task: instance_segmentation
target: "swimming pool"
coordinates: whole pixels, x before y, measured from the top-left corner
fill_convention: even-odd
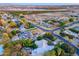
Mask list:
[[[0,45],[0,55],[2,55],[4,50],[3,47],[3,45]]]

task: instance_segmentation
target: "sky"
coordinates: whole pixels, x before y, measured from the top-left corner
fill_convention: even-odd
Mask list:
[[[69,3],[9,3],[3,4],[5,3],[0,3],[0,5],[79,5],[79,4]]]

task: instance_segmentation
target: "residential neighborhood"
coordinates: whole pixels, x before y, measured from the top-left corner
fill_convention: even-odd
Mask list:
[[[10,6],[9,5],[7,10],[5,10],[5,6],[2,7],[4,7],[3,9],[0,5],[0,55],[3,56],[78,56],[79,54],[79,24],[79,12],[76,11],[79,10],[79,4],[77,7],[78,9],[74,10],[75,4],[73,7],[72,5],[70,6],[69,5],[65,6],[64,5],[62,6],[22,6],[12,5],[15,7]],[[68,9],[69,6],[70,8]]]

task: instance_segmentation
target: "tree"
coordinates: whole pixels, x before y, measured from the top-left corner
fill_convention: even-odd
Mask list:
[[[54,37],[50,40],[54,41],[58,38]]]
[[[11,31],[12,35],[16,35],[17,31],[16,30],[12,30],[14,31]]]
[[[11,26],[12,28],[17,26],[18,25],[14,22],[12,21],[8,24],[10,24],[10,28]]]
[[[22,47],[23,46],[19,43],[18,43],[16,44],[15,44],[13,48],[14,48],[15,51],[20,51]]]
[[[3,37],[2,35],[3,40],[2,41],[4,44],[10,42],[10,38],[8,34],[7,33],[3,33]]]
[[[0,19],[0,26],[2,26],[6,24],[7,23],[3,20],[5,19]]]
[[[24,27],[28,29],[29,27],[30,29],[30,25],[27,21],[24,25]]]
[[[54,22],[58,22],[57,21],[56,19],[54,19],[50,21]]]
[[[20,18],[24,18],[24,16],[20,16]]]
[[[28,47],[33,49],[37,48],[37,44],[36,46],[35,42],[32,41],[32,39],[23,39],[21,40],[17,40],[18,43],[19,41],[20,45],[21,43],[23,47]]]
[[[43,55],[46,56],[56,56],[56,51],[54,50],[52,50],[47,52]]]
[[[43,39],[43,35],[42,37],[41,35],[37,37],[37,40],[42,40]]]
[[[38,47],[34,42],[31,47],[32,49],[36,49]]]
[[[79,30],[75,30],[74,28],[70,28],[69,30],[76,33],[79,33]]]
[[[53,22],[52,21],[48,21],[48,24],[53,24]]]
[[[16,23],[18,27],[21,27],[19,26],[23,24],[19,21],[16,22]]]
[[[67,36],[63,33],[64,29],[61,29],[59,34],[63,37]]]
[[[79,44],[77,44],[77,47],[79,47]]]
[[[64,22],[60,22],[60,25],[58,26],[64,26],[66,24]]]
[[[64,49],[63,51],[61,48],[57,47],[49,51],[44,54],[46,56],[61,56],[65,55]]]
[[[63,37],[67,36],[63,33],[61,32],[60,32],[60,35]]]
[[[45,38],[47,38],[53,41],[57,40],[56,39],[51,33],[47,32],[42,36]]]
[[[34,27],[30,22],[29,24],[29,28],[34,28]]]
[[[67,35],[69,39],[73,39],[75,37],[72,35]]]
[[[69,22],[73,22],[74,20],[74,18],[70,18],[69,21]]]
[[[76,51],[74,47],[67,45],[69,44],[63,43],[61,46],[61,47],[65,52],[70,54],[71,55],[75,53]]]
[[[25,22],[26,24],[26,19],[25,18],[21,18],[20,22],[24,24]]]
[[[24,46],[28,47],[32,45],[32,40],[30,39],[26,39],[28,40],[22,40],[22,42],[23,46]]]
[[[49,45],[52,45],[52,41],[50,40],[49,39],[47,44]]]
[[[6,56],[10,56],[11,52],[11,48],[5,48],[4,51],[3,55]]]
[[[56,54],[58,57],[61,53],[62,49],[58,47],[54,50],[57,52]]]
[[[23,47],[26,47],[26,48],[36,49],[37,48],[37,46],[34,41],[32,41],[32,39],[21,39],[21,40],[16,40],[16,41],[14,41],[4,44],[4,50],[5,50],[4,55],[8,56],[7,55],[19,55],[20,56],[20,55],[26,55],[22,52],[22,49]],[[7,49],[7,48],[9,48]],[[6,49],[7,49],[7,50]],[[9,49],[9,50],[8,50]]]

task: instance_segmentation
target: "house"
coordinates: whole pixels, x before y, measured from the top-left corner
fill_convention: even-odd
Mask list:
[[[4,29],[4,27],[0,26],[0,30],[3,31]]]
[[[67,17],[63,17],[59,18],[60,20],[60,22],[68,22],[69,20],[69,18]]]
[[[47,46],[47,41],[43,39],[39,41],[35,41],[35,43],[39,48],[42,47],[43,47],[43,48]]]
[[[43,39],[44,40],[36,41],[35,40],[35,44],[38,45],[38,48],[37,48],[33,50],[32,49],[32,54],[30,55],[35,56],[40,56],[44,54],[46,52],[53,49],[54,47],[55,46],[51,46],[47,45],[47,41]]]
[[[15,22],[18,21],[17,18],[12,18],[14,19],[10,19]]]
[[[15,35],[17,36],[12,37],[12,39],[10,40],[14,41],[19,40],[19,36]]]
[[[79,17],[79,15],[76,13],[70,13],[69,16],[74,17]]]
[[[23,32],[27,29],[24,28],[24,25],[21,25],[19,28],[20,31]]]
[[[22,32],[18,35],[20,39],[32,39],[33,36],[31,32],[27,31],[23,31],[25,32]]]
[[[42,22],[42,25],[45,27],[49,28],[53,25],[43,22]]]
[[[23,46],[22,51],[24,54],[25,55],[31,55],[32,49],[30,48],[24,47]]]
[[[74,37],[78,37],[78,34],[69,30],[65,30],[64,32],[63,30],[63,33]]]
[[[39,35],[43,35],[44,33],[42,30],[38,29],[33,29],[35,30],[31,30],[31,32],[33,36],[33,38],[31,39],[36,40]]]
[[[76,27],[69,29],[74,32],[79,33],[79,26],[76,26]]]
[[[36,35],[40,35],[44,33],[45,32],[39,29],[35,29],[30,31],[33,33],[31,34]]]

